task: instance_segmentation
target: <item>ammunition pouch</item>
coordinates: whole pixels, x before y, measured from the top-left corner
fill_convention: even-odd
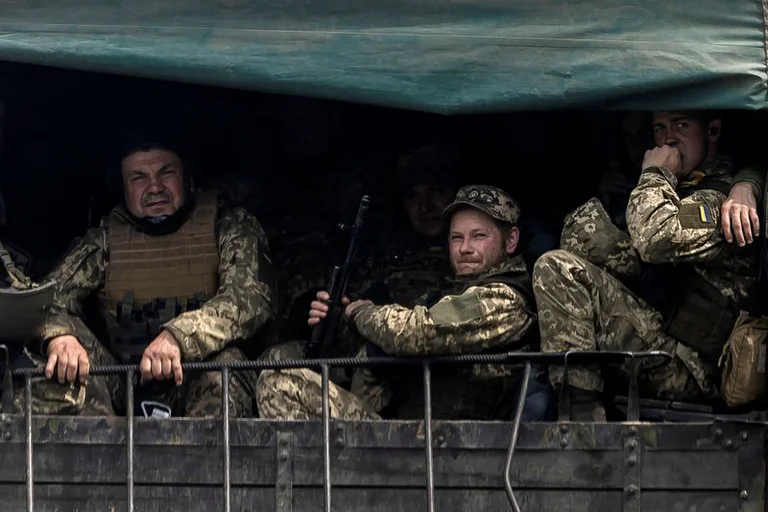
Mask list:
[[[162,325],[184,312],[199,309],[206,300],[204,294],[197,294],[187,299],[187,303],[183,307],[176,298],[157,298],[150,302],[136,305],[133,292],[127,292],[122,300],[118,301],[115,322],[109,327],[109,334],[112,352],[121,363],[128,364],[137,364],[141,359],[144,349],[160,332]]]
[[[739,310],[737,304],[725,296],[712,285],[696,275],[688,279],[682,279],[678,285],[678,289],[680,294],[670,312],[666,315],[665,332],[692,349],[696,350],[701,356],[713,363],[717,362],[739,316]]]
[[[738,318],[731,335],[723,351],[719,364],[722,368],[721,389],[721,394],[725,403],[730,407],[738,407],[756,402],[765,396],[766,386],[766,345],[768,341],[768,317],[753,317],[743,311]]]

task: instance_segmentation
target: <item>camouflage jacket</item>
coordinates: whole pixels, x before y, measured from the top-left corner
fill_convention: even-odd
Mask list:
[[[410,308],[396,304],[376,306],[372,304],[361,306],[352,313],[350,320],[361,336],[389,355],[401,356],[471,354],[501,348],[519,341],[530,332],[536,320],[532,296],[502,282],[504,274],[529,276],[522,256],[517,256],[500,267],[474,277],[477,285],[460,278],[452,282],[454,293],[445,294],[433,305],[416,305]],[[354,373],[351,390],[375,410],[382,412],[390,406],[399,407],[410,400],[402,396],[403,390],[415,397],[420,394],[420,380],[402,369],[398,370],[397,382],[387,378],[386,372],[378,372],[371,368],[361,368]],[[453,411],[456,405],[456,397],[449,396],[452,382],[469,383],[517,374],[515,369],[505,365],[478,364],[467,367],[441,381],[435,392],[436,402],[443,404],[437,407],[443,411]],[[363,348],[358,355],[365,355],[367,349]],[[499,282],[494,282],[494,275],[500,276]],[[396,414],[410,415],[405,410]],[[473,401],[469,396],[467,401],[470,405]]]
[[[695,182],[679,182],[675,175],[663,167],[652,167],[643,171],[637,186],[631,193],[627,211],[627,221],[632,243],[644,262],[655,264],[690,264],[697,275],[738,305],[747,301],[756,281],[757,271],[756,252],[750,248],[740,248],[725,241],[720,229],[720,208],[726,197],[722,191],[705,188],[697,188]],[[721,181],[727,184],[732,181],[731,167],[721,159],[707,163],[695,177]],[[689,186],[693,189],[692,194],[685,191]]]
[[[535,314],[528,299],[516,289],[502,282],[493,282],[493,275],[511,272],[528,272],[522,259],[518,256],[504,263],[502,267],[485,274],[489,277],[484,285],[464,285],[465,291],[456,295],[446,295],[430,307],[419,305],[409,308],[398,304],[382,305],[366,304],[353,311],[350,320],[363,338],[375,344],[388,354],[396,356],[444,355],[482,352],[519,339],[525,334],[535,321]]]
[[[275,316],[274,292],[262,277],[273,270],[260,268],[259,248],[269,250],[266,235],[257,219],[242,208],[227,209],[221,208],[215,223],[215,228],[219,254],[219,287],[217,293],[199,309],[184,312],[161,326],[171,332],[180,344],[183,359],[187,361],[199,361],[223,349],[230,341],[248,339],[262,326]],[[85,325],[81,321],[84,301],[103,287],[109,262],[106,227],[104,221],[99,228],[91,229],[51,275],[59,281],[52,310],[44,331],[44,341],[62,335],[69,334],[82,339],[88,335],[81,332]]]

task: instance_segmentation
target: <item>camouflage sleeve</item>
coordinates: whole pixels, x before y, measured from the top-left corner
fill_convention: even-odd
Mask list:
[[[716,259],[725,251],[730,251],[720,231],[720,207],[725,198],[722,193],[714,190],[700,190],[681,200],[676,193],[677,179],[671,172],[661,167],[650,167],[642,173],[636,188],[632,191],[627,209],[627,222],[632,242],[643,261],[651,263],[693,262],[710,261]]]
[[[256,218],[241,207],[230,210],[223,210],[216,222],[216,228],[219,250],[219,288],[215,296],[205,303],[202,308],[184,313],[163,325],[180,343],[184,359],[188,361],[199,361],[224,348],[232,341],[249,339],[261,327],[275,317],[275,275],[265,232]]]
[[[747,182],[753,185],[753,191],[755,192],[756,200],[758,204],[762,201],[763,191],[765,190],[766,182],[766,173],[765,169],[761,169],[754,167],[748,167],[738,172],[734,178],[734,184],[742,182]]]
[[[82,305],[84,300],[103,286],[105,279],[106,257],[106,232],[104,228],[90,229],[85,237],[74,247],[48,277],[58,283],[51,310],[44,328],[43,344],[39,349],[43,354],[45,345],[49,340],[62,335],[73,335],[81,341],[89,336],[82,318]]]
[[[493,283],[488,285],[471,287],[461,295],[446,296],[429,309],[423,306],[417,306],[411,309],[398,305],[376,306],[372,304],[360,307],[352,313],[352,319],[359,333],[366,339],[376,344],[387,353],[396,356],[443,355],[479,352],[520,338],[534,322],[535,317],[526,306],[523,297],[511,287],[500,283]]]

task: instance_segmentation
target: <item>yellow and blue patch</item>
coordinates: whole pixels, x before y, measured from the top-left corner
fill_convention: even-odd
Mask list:
[[[710,206],[703,203],[698,202],[694,203],[681,205],[678,216],[678,218],[683,228],[709,228],[715,225],[716,220]]]

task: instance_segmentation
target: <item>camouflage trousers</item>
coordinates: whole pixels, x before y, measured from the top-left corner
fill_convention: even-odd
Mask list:
[[[286,420],[307,420],[321,418],[323,400],[321,375],[316,372],[306,368],[301,369],[263,370],[258,378],[256,389],[256,397],[260,416],[265,419]],[[382,418],[363,399],[329,381],[329,406],[331,418],[349,420],[376,420]],[[284,360],[304,358],[304,342],[289,342],[272,347],[261,356],[259,360]]]
[[[716,368],[702,359],[698,353],[665,333],[661,314],[635,295],[617,279],[603,270],[581,258],[563,250],[555,250],[544,254],[536,263],[533,271],[534,291],[538,308],[542,350],[546,352],[557,352],[571,350],[618,350],[637,351],[662,350],[671,354],[674,358],[666,364],[650,359],[640,363],[639,382],[642,396],[681,400],[694,400],[703,396],[710,398],[717,396]],[[568,367],[568,384],[587,390],[603,391],[603,380],[599,367]],[[552,366],[550,370],[550,380],[556,388],[563,380],[563,366]],[[628,372],[626,365],[620,369]]]
[[[61,384],[55,379],[35,378],[32,382],[32,408],[34,414],[97,416],[112,416],[125,413],[126,405],[125,375],[93,376],[88,377],[86,384]],[[222,412],[222,377],[220,372],[185,373],[183,382],[179,387],[171,380],[159,382],[155,381],[135,386],[135,401],[137,408],[141,400],[157,401],[171,406],[173,416],[204,417],[220,417]],[[229,409],[231,417],[254,417],[254,402],[256,378],[254,372],[230,372],[229,383]],[[115,358],[99,343],[87,343],[91,367],[115,364]],[[212,362],[235,362],[248,360],[239,348],[230,346],[206,360]],[[14,391],[14,406],[17,413],[24,410],[24,388]],[[45,368],[45,360],[33,357],[38,368]],[[141,415],[141,408],[135,411]]]
[[[436,374],[433,380],[434,387],[432,409],[434,419],[499,419],[506,420],[511,419],[520,392],[521,375],[489,379],[458,378],[454,375],[444,378]],[[264,370],[259,377],[257,387],[257,401],[261,417],[269,419],[290,420],[306,420],[322,418],[323,397],[321,375],[309,369],[289,369],[285,370]],[[329,381],[329,405],[331,418],[349,420],[382,420],[380,412],[391,403],[391,390],[367,368],[357,368],[352,378],[352,393]],[[551,390],[543,373],[534,372],[530,379],[523,411],[523,421],[542,421],[553,417],[554,410]],[[399,378],[398,384],[409,392],[404,402],[396,406],[392,416],[403,419],[423,418],[424,413],[424,399],[420,372],[395,370]],[[271,348],[262,356],[263,360],[303,359],[304,342],[290,342]]]

